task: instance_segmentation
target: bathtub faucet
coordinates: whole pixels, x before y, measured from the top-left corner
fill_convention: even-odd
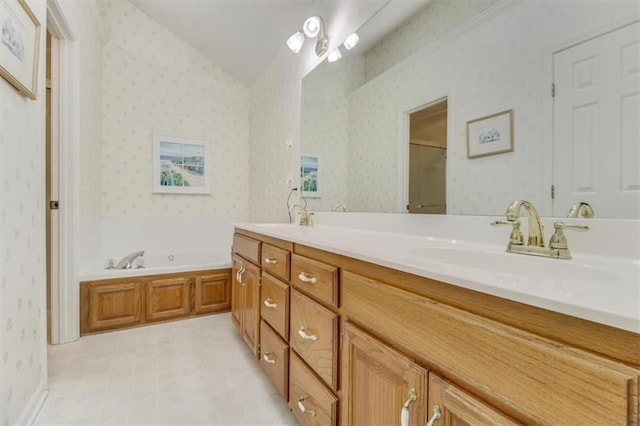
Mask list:
[[[115,268],[118,269],[131,269],[132,267],[133,262],[136,258],[141,257],[143,256],[145,252],[143,251],[137,251],[132,253],[131,253],[126,256],[121,260],[118,262]]]

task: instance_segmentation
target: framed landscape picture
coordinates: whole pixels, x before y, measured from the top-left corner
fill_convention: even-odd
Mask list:
[[[317,154],[303,153],[301,155],[300,178],[301,195],[305,197],[313,197],[317,198],[321,197],[320,188],[320,156]]]
[[[209,167],[210,169],[208,152],[209,146],[208,141],[154,134],[153,139],[153,193],[191,194],[210,194]]]
[[[1,29],[0,50],[0,75],[25,96],[35,100],[37,92],[37,78],[41,25],[27,4],[24,0],[0,0],[0,25]]]

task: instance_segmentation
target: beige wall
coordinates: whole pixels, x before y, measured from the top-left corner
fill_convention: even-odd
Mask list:
[[[38,1],[28,0],[28,4],[41,24],[40,52],[38,73],[37,100],[31,100],[22,96],[4,80],[0,78],[0,316],[0,425],[10,425],[24,420],[23,413],[28,406],[32,407],[46,387],[46,325],[45,222],[44,154],[45,150],[45,42],[46,3]]]
[[[102,110],[103,114],[101,168],[93,171],[101,179],[100,206],[102,217],[128,217],[142,219],[153,216],[178,217],[201,215],[246,218],[248,209],[249,103],[249,89],[128,2],[114,1],[99,3],[108,34],[103,57]],[[212,184],[211,195],[152,194],[152,133],[207,140],[210,144],[208,168]]]

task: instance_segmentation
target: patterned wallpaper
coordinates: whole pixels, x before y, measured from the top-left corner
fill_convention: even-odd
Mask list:
[[[0,79],[0,217],[0,425],[7,426],[23,420],[22,413],[39,391],[43,391],[46,380],[46,330],[45,326],[46,308],[45,246],[44,129],[45,99],[44,79],[45,71],[45,31],[41,31],[37,100],[33,101],[20,95],[4,79]],[[46,21],[46,2],[27,1],[43,28]]]
[[[386,37],[365,55],[366,67],[366,81],[371,80],[389,68],[422,49],[425,46],[441,38],[451,30],[494,4],[500,0],[432,0],[426,6],[408,20],[398,29]]]
[[[322,198],[306,198],[308,209],[327,211],[341,205],[348,209],[347,192],[348,154],[347,156],[349,118],[347,96],[354,88],[360,86],[364,79],[364,58],[357,56],[334,63],[323,62],[311,73],[302,80],[301,138],[304,142],[301,148],[303,152],[320,155],[320,190]]]
[[[101,12],[110,37],[104,48],[102,98],[103,121],[102,126],[102,169],[93,171],[101,174],[101,207],[103,216],[170,216],[200,214],[246,217],[248,208],[249,104],[249,90],[166,29],[148,17],[127,1],[100,2]],[[209,161],[213,192],[209,195],[186,195],[152,194],[152,133],[208,140],[211,145]]]

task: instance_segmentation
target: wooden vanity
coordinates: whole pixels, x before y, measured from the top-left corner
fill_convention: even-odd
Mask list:
[[[567,425],[597,423],[612,425],[638,425],[640,361],[640,334],[497,297],[240,228],[235,229],[232,286],[233,321],[264,370],[301,424],[319,425],[399,424],[404,411],[410,425],[424,425],[436,412],[441,415],[433,424],[548,424]]]

